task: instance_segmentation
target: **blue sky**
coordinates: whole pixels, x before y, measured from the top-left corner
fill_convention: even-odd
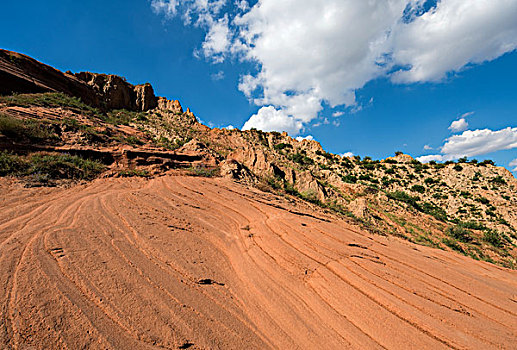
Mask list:
[[[0,15],[0,47],[24,53],[62,70],[103,72],[123,75],[132,83],[151,82],[158,95],[178,100],[204,122],[212,126],[258,127],[267,130],[288,130],[292,136],[313,136],[326,150],[339,154],[347,152],[381,159],[399,150],[417,157],[431,154],[427,159],[452,159],[464,153],[478,159],[489,158],[510,169],[517,167],[509,164],[517,157],[517,51],[517,1],[494,0],[487,9],[480,0],[445,0],[439,1],[393,0],[388,7],[386,0],[368,2],[329,0],[324,7],[316,0],[255,1],[195,0],[86,1],[44,1],[6,2]]]

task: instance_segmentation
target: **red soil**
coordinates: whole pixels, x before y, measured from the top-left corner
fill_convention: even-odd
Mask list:
[[[450,348],[462,349],[517,348],[517,272],[448,252],[415,245],[395,238],[370,235],[338,219],[234,183],[229,180],[171,176],[153,179],[104,179],[66,189],[27,189],[0,179],[0,347],[18,349],[113,349],[190,348],[255,349],[276,348],[335,349],[352,348],[427,349]]]

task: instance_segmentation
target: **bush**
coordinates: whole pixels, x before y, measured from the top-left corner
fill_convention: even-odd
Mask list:
[[[420,185],[413,185],[411,188],[412,191],[415,192],[421,193],[425,193],[425,189],[426,190],[424,186]]]
[[[496,247],[501,247],[503,246],[503,242],[501,236],[498,231],[493,230],[489,230],[484,233],[484,239],[487,243],[491,244]]]
[[[25,162],[18,156],[10,153],[6,151],[2,151],[0,154],[0,176],[15,175],[19,173],[24,171],[27,166]]]
[[[456,171],[460,172],[464,169],[463,168],[461,165],[457,164],[452,168]]]
[[[487,205],[491,202],[486,198],[481,196],[475,199],[475,200],[483,204]]]
[[[53,179],[92,179],[104,170],[104,165],[96,161],[84,159],[78,156],[74,156],[66,154],[52,154],[38,153],[30,156],[29,161],[30,165],[26,173],[28,175],[41,174]]]
[[[356,183],[358,180],[356,176],[352,175],[345,175],[341,177],[344,182],[351,183]]]
[[[427,214],[432,216],[438,220],[443,222],[447,221],[447,215],[445,210],[444,209],[427,202],[424,202],[421,207],[421,211],[422,211]]]
[[[107,115],[101,118],[107,123],[115,125],[128,125],[132,122],[139,121],[143,121],[147,120],[145,113],[139,112],[130,111],[122,109],[123,110],[114,110],[107,113]]]
[[[0,175],[25,176],[35,175],[41,178],[52,179],[91,179],[95,177],[105,169],[104,165],[96,161],[84,159],[78,156],[74,156],[66,154],[46,153],[36,153],[26,157],[22,157],[8,153],[4,151],[0,155]]]
[[[22,141],[39,142],[55,140],[57,139],[57,135],[50,131],[46,125],[30,120],[23,120],[4,114],[0,114],[0,133],[11,139],[15,139],[17,141]]]
[[[489,181],[495,185],[506,185],[506,181],[505,180],[502,176],[498,175]]]
[[[465,222],[457,221],[457,223],[458,225],[467,229],[480,230],[485,230],[486,228],[484,225],[475,221],[469,221]]]
[[[123,177],[150,177],[150,175],[148,171],[146,170],[132,169],[128,169],[130,170],[123,170],[119,172],[119,175]]]
[[[55,108],[59,107],[69,109],[73,111],[85,113],[92,115],[100,115],[100,112],[96,109],[84,103],[77,97],[72,97],[62,93],[50,93],[20,94],[9,96],[0,97],[0,102],[5,103],[9,106],[31,107],[32,106]]]
[[[387,174],[395,174],[395,172],[396,172],[394,168],[393,167],[388,169],[384,172]]]
[[[396,192],[391,192],[387,193],[387,197],[394,200],[406,203],[410,205],[416,209],[420,211],[422,207],[420,207],[417,202],[421,199],[417,196],[411,196],[406,193],[402,191],[394,191]]]
[[[482,162],[478,163],[478,166],[485,166],[490,165],[495,166],[495,163],[491,160],[483,160]]]
[[[427,185],[431,185],[439,182],[439,180],[436,180],[432,178],[429,177],[425,179],[424,182]]]
[[[367,170],[374,170],[376,167],[377,166],[373,163],[370,162],[366,163],[362,163],[362,167]]]
[[[278,150],[282,150],[286,148],[293,148],[292,145],[284,143],[281,143],[274,145],[274,149],[280,151]]]
[[[308,165],[312,165],[314,162],[311,158],[307,157],[307,156],[300,153],[295,153],[295,154],[291,156],[291,160],[304,166]]]
[[[462,226],[461,225],[457,225],[455,226],[449,226],[446,231],[447,234],[453,238],[461,242],[467,243],[472,241],[473,239],[471,236],[471,232]]]
[[[194,167],[188,168],[189,172],[192,176],[209,177],[214,177],[218,175],[219,173],[219,168],[209,168],[197,166],[198,167]]]
[[[456,251],[461,252],[459,253],[465,254],[465,252],[463,248],[455,241],[447,238],[444,238],[442,241],[445,245]]]

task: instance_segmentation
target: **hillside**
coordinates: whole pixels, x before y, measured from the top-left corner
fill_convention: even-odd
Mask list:
[[[487,161],[461,159],[456,162],[422,164],[404,153],[380,161],[365,157],[343,157],[325,152],[317,141],[297,141],[284,133],[219,129],[202,125],[188,108],[185,112],[179,101],[155,96],[151,84],[134,86],[118,76],[90,73],[63,73],[23,55],[0,50],[0,170],[2,263],[2,320],[0,340],[9,349],[32,345],[41,348],[316,348],[324,338],[328,348],[512,348],[517,336],[517,217],[517,180],[505,169]]]
[[[372,232],[402,237],[416,243],[444,249],[452,249],[477,259],[493,262],[512,268],[517,267],[517,195],[517,180],[506,169],[494,166],[493,162],[462,159],[457,162],[423,164],[403,154],[378,161],[367,157],[344,158],[325,152],[316,141],[296,141],[285,134],[250,131],[211,129],[201,124],[189,110],[184,112],[179,102],[155,96],[151,84],[133,86],[118,76],[88,73],[62,73],[22,55],[3,50],[0,54],[0,70],[5,81],[3,90],[10,92],[0,99],[0,148],[20,154],[40,151],[65,153],[100,162],[104,166],[96,168],[103,176],[134,175],[155,176],[176,168],[186,168],[198,174],[228,176],[266,190],[302,198],[318,205],[340,213]],[[55,183],[51,177],[68,177],[62,174],[39,175],[37,182]],[[95,170],[77,177],[93,178],[98,175]],[[15,90],[32,93],[10,95]],[[39,173],[42,169],[33,169],[32,173]],[[34,174],[28,180],[34,182]]]

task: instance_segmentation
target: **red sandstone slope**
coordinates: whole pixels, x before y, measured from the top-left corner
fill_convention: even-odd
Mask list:
[[[376,236],[362,232],[338,219],[312,210],[301,203],[294,206],[283,199],[251,189],[227,180],[172,176],[151,179],[103,179],[68,189],[54,188],[24,189],[3,179],[0,188],[0,256],[1,308],[0,343],[2,348],[73,349],[232,348],[337,349],[349,348],[428,349],[449,348],[464,349],[515,348],[517,337],[517,272],[448,252],[415,245],[395,238]]]

